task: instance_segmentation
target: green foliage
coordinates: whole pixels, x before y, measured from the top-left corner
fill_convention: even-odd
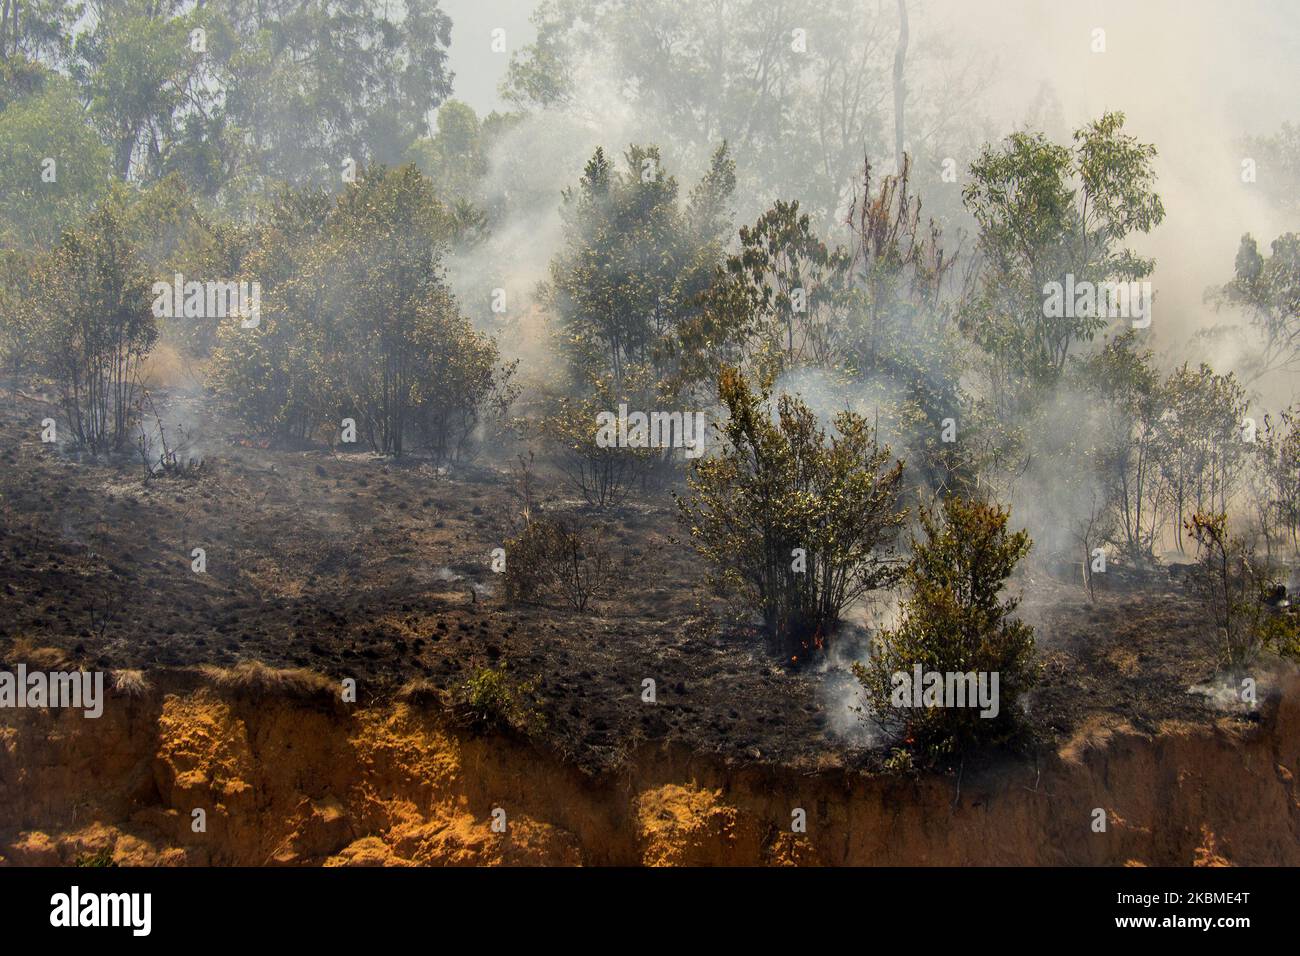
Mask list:
[[[261,323],[256,330],[241,329],[238,322],[223,322],[216,328],[216,343],[212,355],[211,382],[218,397],[240,418],[263,435],[282,441],[302,441],[311,435],[321,421],[322,407],[328,405],[329,385],[321,375],[326,353],[324,333],[330,321],[323,288],[317,281],[320,249],[333,203],[322,190],[280,191],[254,226],[254,242],[239,277],[262,282]]]
[[[537,680],[515,682],[507,675],[506,664],[495,668],[486,666],[477,668],[458,689],[455,696],[455,708],[462,718],[473,727],[482,730],[510,729],[522,732],[533,731],[540,727],[544,719],[536,699]]]
[[[505,547],[507,557],[504,575],[504,589],[507,602],[514,604],[530,604],[541,600],[546,586],[549,570],[548,563],[553,533],[553,527],[546,519],[528,517],[518,534],[506,540]]]
[[[1138,348],[1132,329],[1110,341],[1101,351],[1079,364],[1078,378],[1100,407],[1102,420],[1096,453],[1098,478],[1118,510],[1119,534],[1118,546],[1135,562],[1151,562],[1161,526],[1161,508],[1164,502],[1159,485],[1164,444],[1159,422],[1165,410],[1165,396],[1149,350]]]
[[[897,747],[892,749],[890,755],[884,762],[885,771],[900,775],[911,774],[915,769],[915,761],[911,751]]]
[[[678,0],[546,0],[533,13],[536,41],[513,55],[502,93],[518,107],[556,112],[589,108],[587,63],[602,64],[601,106],[611,94],[653,138],[700,162],[710,145],[724,140],[735,146],[744,196],[795,195],[820,230],[834,228],[847,204],[849,177],[862,158],[863,145],[888,142],[892,134],[888,96],[899,28],[896,4],[864,4],[856,0],[718,0],[708,3],[683,3]],[[952,50],[914,43],[908,54],[908,115],[917,130],[943,130],[938,140],[950,145],[957,137],[956,126],[983,83],[962,63],[962,82],[952,82]],[[806,50],[795,47],[795,28],[804,31]],[[932,77],[943,77],[942,86],[927,90]]]
[[[643,470],[645,455],[643,450],[605,446],[598,444],[597,414],[606,410],[606,404],[594,395],[582,399],[558,398],[541,423],[540,432],[548,447],[548,455],[578,493],[590,504],[601,509],[620,504],[631,489],[632,480]]]
[[[374,448],[386,454],[401,455],[414,422],[417,388],[431,371],[423,362],[438,346],[439,334],[461,332],[451,340],[456,343],[473,330],[465,320],[457,330],[456,305],[441,276],[440,260],[450,232],[446,212],[434,196],[431,183],[411,165],[396,170],[370,169],[341,195],[316,264],[321,270],[314,279],[328,288],[330,323],[326,376]],[[439,454],[446,454],[449,437],[445,429],[436,438]],[[431,382],[426,398],[448,397]],[[447,369],[458,379],[465,379],[466,368]],[[460,360],[454,352],[441,358]],[[487,363],[490,384],[491,359]]]
[[[728,345],[737,343],[763,356],[761,375],[772,378],[783,370],[808,363],[823,366],[834,364],[834,329],[826,314],[843,301],[848,258],[842,250],[832,250],[814,233],[809,215],[800,212],[799,203],[779,200],[751,226],[742,226],[739,233],[740,251],[728,257],[725,268],[729,281],[738,287],[738,294],[725,289],[710,297],[710,317],[724,314],[719,306],[730,309],[729,333],[710,343],[707,329],[682,339],[682,354],[708,355],[710,344]],[[720,372],[721,362],[706,370],[712,378]]]
[[[599,440],[599,414],[616,410],[621,402],[632,408],[658,407],[667,397],[648,384],[649,371],[641,367],[627,370],[623,389],[618,389],[610,376],[598,377],[589,382],[578,397],[557,396],[549,402],[538,428],[549,459],[565,477],[570,485],[588,504],[602,509],[620,505],[637,482],[649,477],[657,461],[672,453],[650,448],[602,446]]]
[[[1071,147],[1051,143],[1041,134],[1015,132],[998,148],[987,146],[973,164],[962,196],[979,229],[979,246],[984,262],[977,295],[967,304],[962,325],[989,358],[984,369],[1001,410],[1008,411],[1031,396],[1037,387],[1057,382],[1074,343],[1091,340],[1108,322],[1098,315],[1045,316],[1044,286],[1073,274],[1076,283],[1139,279],[1150,274],[1155,262],[1140,257],[1121,245],[1132,232],[1147,233],[1164,219],[1164,204],[1154,191],[1155,179],[1152,164],[1157,150],[1123,133],[1124,114],[1113,111],[1075,131]]]
[[[1252,489],[1259,515],[1260,527],[1271,560],[1273,534],[1290,538],[1293,550],[1300,554],[1300,411],[1291,408],[1275,416],[1265,415],[1259,439],[1253,450]]]
[[[52,244],[62,229],[75,225],[102,199],[111,174],[109,153],[88,124],[86,111],[76,99],[76,90],[67,79],[41,72],[28,93],[0,101],[0,243],[30,248]],[[19,64],[0,60],[0,73],[14,74]],[[46,181],[44,160],[53,159],[53,181]],[[0,76],[0,89],[5,88],[7,76]]]
[[[239,209],[268,183],[338,184],[341,164],[349,158],[360,164],[397,162],[428,129],[427,114],[451,93],[451,78],[446,62],[452,22],[436,3],[375,0],[266,0],[253,4],[230,0],[195,4],[171,0],[123,0],[87,5],[63,0],[4,0],[0,8],[0,73],[19,82],[28,75],[5,66],[30,57],[70,78],[95,125],[68,124],[72,135],[98,132],[113,172],[123,181],[148,181],[176,172],[196,194]]]
[[[457,100],[448,100],[437,112],[437,131],[433,136],[419,140],[408,150],[408,155],[431,180],[441,201],[449,206],[458,199],[474,200],[480,197],[482,179],[488,171],[487,147],[481,123],[472,108]]]
[[[1068,484],[1080,479],[1097,490],[1095,519],[1114,509],[1094,530],[1110,528],[1105,536],[1134,563],[1151,563],[1172,518],[1175,542],[1182,549],[1181,529],[1190,512],[1223,510],[1240,487],[1248,465],[1250,445],[1241,440],[1241,425],[1248,406],[1244,387],[1232,373],[1221,375],[1205,364],[1196,369],[1185,363],[1162,380],[1150,350],[1138,347],[1135,333],[1130,330],[1112,339],[1101,351],[1075,363],[1066,382],[1089,410],[1086,418],[1072,412],[1073,432],[1086,437],[1088,448],[1072,454],[1076,473],[1065,478]]]
[[[10,387],[16,390],[21,377],[34,371],[39,365],[39,357],[34,350],[34,333],[39,317],[37,310],[33,308],[37,299],[36,272],[41,254],[20,249],[0,249],[0,367],[8,374]]]
[[[1217,633],[1220,662],[1231,675],[1240,675],[1254,662],[1268,641],[1287,649],[1292,646],[1294,638],[1274,620],[1263,604],[1263,598],[1273,585],[1255,564],[1253,555],[1244,542],[1230,531],[1226,514],[1197,512],[1186,521],[1186,531],[1197,546],[1196,569],[1189,582]]]
[[[844,608],[870,591],[889,586],[897,576],[887,557],[906,513],[898,505],[902,462],[889,466],[890,448],[878,446],[873,427],[862,417],[847,410],[836,416],[830,437],[807,406],[789,394],[780,397],[774,422],[767,394],[754,394],[740,372],[728,368],[719,379],[719,398],[731,417],[720,432],[726,443],[719,453],[695,462],[689,484],[691,496],[678,499],[680,514],[700,552],[716,570],[720,586],[762,614],[765,626],[783,656],[800,660],[829,643]],[[807,568],[798,571],[794,549],[804,549]]]
[[[95,452],[125,450],[130,439],[130,428],[137,410],[140,365],[157,340],[158,330],[151,308],[150,283],[141,262],[126,235],[119,209],[106,202],[78,228],[66,231],[53,249],[39,260],[34,288],[37,320],[30,323],[41,368],[56,383],[69,428],[76,443]]]
[[[152,5],[128,4],[117,15],[97,18],[93,29],[77,36],[74,74],[84,82],[83,91],[104,140],[112,149],[114,169],[120,180],[127,181],[138,158],[146,168],[151,162],[157,175],[162,148],[159,138],[170,133],[188,98],[204,95],[201,80],[203,55],[191,48],[190,31],[206,21],[202,11],[185,12],[167,10],[168,15],[153,15]]]
[[[158,271],[165,279],[177,273],[190,277],[234,278],[246,273],[245,262],[253,247],[253,231],[243,224],[212,217],[197,211]],[[174,318],[165,325],[165,333],[172,342],[196,359],[208,359],[216,345],[221,325],[229,320],[216,316]]]
[[[39,60],[55,63],[61,62],[68,54],[74,25],[83,12],[83,4],[71,0],[0,0],[0,72],[7,81],[16,75],[3,69],[7,65],[26,61]],[[0,82],[0,91],[6,90],[5,84]],[[4,105],[0,98],[0,109]]]
[[[332,205],[321,191],[282,192],[265,219],[255,227],[255,246],[244,255],[242,276],[263,283],[262,322],[255,330],[228,322],[220,325],[212,370],[217,391],[247,422],[265,434],[288,441],[310,438],[321,426],[333,431],[344,416],[356,419],[359,433],[375,451],[400,457],[414,444],[443,461],[464,456],[483,413],[509,399],[510,368],[499,368],[497,346],[464,317],[445,283],[440,264],[453,226],[446,210],[435,198],[430,182],[412,165],[393,170],[370,168]]]
[[[252,161],[257,174],[287,182],[338,182],[339,164],[349,157],[361,164],[393,164],[399,162],[416,138],[428,132],[427,115],[451,93],[451,77],[446,64],[452,22],[436,2],[385,2],[381,0],[340,0],[331,3],[273,0],[254,9],[231,5],[228,22],[240,42],[230,56],[230,131],[252,136],[255,147]]]
[[[110,190],[112,200],[121,212],[123,225],[145,264],[151,272],[170,277],[168,273],[179,271],[203,275],[193,270],[207,268],[207,263],[187,262],[185,256],[187,252],[209,240],[217,218],[198,202],[193,192],[179,175],[171,174],[139,186],[114,182]],[[217,272],[218,277],[235,273]]]
[[[722,211],[734,184],[733,166],[724,145],[715,152],[711,168],[685,204],[679,201],[678,183],[662,169],[658,147],[633,147],[626,154],[627,171],[619,172],[599,148],[587,164],[579,184],[563,193],[564,247],[551,263],[549,282],[541,288],[542,299],[557,318],[562,347],[567,356],[575,385],[608,374],[618,386],[633,365],[652,368],[661,380],[673,371],[671,335],[695,311],[700,295],[711,285],[720,258],[726,221]]]
[[[906,594],[898,626],[881,631],[875,638],[870,662],[854,664],[855,675],[864,688],[868,715],[901,738],[904,744],[929,763],[960,757],[975,747],[1009,741],[1019,730],[1018,700],[1036,680],[1033,628],[1012,617],[1020,601],[1000,598],[1006,582],[1031,545],[1026,531],[1007,533],[1009,512],[994,505],[953,496],[943,500],[941,513],[924,508],[920,513],[923,537],[913,539],[913,553],[903,579]],[[998,715],[984,718],[977,707],[900,706],[894,699],[894,674],[911,675],[918,664],[924,672],[998,674]]]
[[[844,253],[830,250],[814,232],[809,215],[802,213],[797,199],[791,204],[779,199],[753,226],[740,226],[740,252],[727,260],[727,271],[746,277],[757,294],[758,308],[780,324],[787,335],[787,349],[793,351],[789,335],[798,314],[794,300],[797,290],[805,293],[810,312],[829,296],[828,281],[838,269],[844,268]]]
[[[714,380],[721,366],[734,363],[765,383],[789,374],[797,381],[811,381],[848,404],[874,408],[881,423],[904,441],[912,479],[934,488],[960,486],[974,479],[971,462],[964,457],[970,441],[943,443],[944,418],[963,418],[963,436],[972,437],[973,402],[959,390],[963,351],[942,290],[955,261],[944,254],[938,226],[921,227],[919,201],[908,193],[908,162],[900,175],[884,177],[877,190],[865,170],[862,199],[855,203],[849,220],[853,238],[849,249],[831,249],[812,232],[810,220],[797,203],[779,201],[752,226],[740,229],[740,250],[728,258],[724,274],[704,296],[701,312],[678,333],[682,381]]]
[[[1248,445],[1241,440],[1241,427],[1248,405],[1245,388],[1232,373],[1217,375],[1209,365],[1203,363],[1194,372],[1187,363],[1169,375],[1162,387],[1161,406],[1157,427],[1160,439],[1158,457],[1181,548],[1183,522],[1187,511],[1226,511],[1228,502],[1237,489],[1241,474],[1247,464]]]
[[[1254,600],[1246,608],[1250,628],[1257,638],[1259,645],[1274,654],[1300,664],[1300,617],[1294,610],[1282,611],[1270,605],[1268,600],[1277,596],[1282,592],[1282,587],[1273,575],[1257,573],[1256,584],[1258,588]]]
[[[526,108],[533,106],[547,108],[565,104],[573,92],[573,60],[582,46],[567,34],[569,26],[577,26],[579,12],[574,5],[548,0],[532,19],[540,28],[534,42],[523,49],[512,52],[507,78],[501,85],[502,95],[517,107]]]
[[[1271,242],[1271,255],[1266,257],[1259,252],[1256,241],[1248,234],[1242,237],[1235,262],[1235,274],[1232,281],[1212,292],[1210,297],[1220,305],[1229,305],[1243,309],[1258,339],[1259,351],[1252,356],[1247,383],[1273,371],[1294,371],[1300,367],[1300,233],[1286,233]]]

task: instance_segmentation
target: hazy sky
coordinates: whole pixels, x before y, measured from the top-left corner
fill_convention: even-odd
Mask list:
[[[1003,90],[1018,90],[1027,100],[1035,91],[1032,79],[1052,79],[1066,98],[1076,93],[1088,97],[1154,82],[1167,100],[1177,101],[1180,81],[1192,76],[1196,87],[1211,82],[1249,115],[1295,107],[1297,88],[1277,81],[1288,76],[1294,81],[1300,68],[1300,5],[1294,0],[1027,0],[909,0],[914,28],[932,22],[947,27],[958,21],[968,42],[1004,56]],[[491,29],[504,28],[510,51],[533,40],[533,32],[528,19],[538,0],[439,0],[453,21],[452,68],[456,73],[456,96],[483,110],[501,106],[497,91],[510,55],[490,52]],[[1107,29],[1108,55],[1097,59],[1088,46],[1092,27]],[[878,0],[861,0],[872,7]]]
[[[962,22],[962,45],[989,52],[999,67],[984,104],[1004,131],[1022,119],[1032,98],[1047,83],[1060,108],[1065,127],[1071,129],[1109,109],[1126,112],[1128,132],[1158,147],[1158,190],[1165,202],[1168,218],[1149,237],[1135,237],[1134,246],[1156,258],[1156,340],[1176,348],[1195,328],[1214,320],[1202,300],[1206,286],[1228,280],[1240,235],[1251,231],[1263,247],[1281,232],[1298,228],[1273,209],[1258,185],[1241,182],[1243,134],[1275,134],[1284,121],[1300,122],[1300,3],[1295,0],[1131,0],[1064,2],[1045,0],[917,0],[923,22]],[[1105,53],[1093,53],[1091,39],[1096,28],[1105,30]]]
[[[531,42],[535,35],[527,19],[536,5],[535,0],[441,0],[440,6],[452,19],[452,42],[450,50],[450,65],[455,74],[454,96],[466,102],[481,114],[503,108],[497,89],[506,72],[511,51]],[[491,49],[492,30],[499,27],[506,31],[507,53],[493,53]]]

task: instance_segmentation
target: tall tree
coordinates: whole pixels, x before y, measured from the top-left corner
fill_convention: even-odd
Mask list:
[[[896,25],[892,8],[850,0],[708,0],[684,5],[676,0],[547,0],[534,15],[538,39],[513,57],[504,90],[518,107],[586,112],[599,107],[588,95],[589,89],[613,90],[624,96],[642,137],[672,147],[686,164],[700,162],[717,141],[729,141],[741,166],[740,175],[756,201],[755,213],[778,195],[796,196],[821,230],[834,225],[841,216],[863,151],[888,140],[888,104],[880,92],[889,88]],[[589,70],[612,71],[610,82],[590,83]]]
[[[607,374],[619,385],[635,366],[652,369],[660,380],[674,371],[674,334],[698,307],[700,297],[713,281],[727,224],[725,207],[734,185],[733,167],[725,145],[716,150],[709,170],[684,203],[680,198],[678,182],[662,168],[658,147],[632,146],[625,155],[626,169],[618,170],[601,148],[591,157],[578,184],[563,193],[564,246],[551,263],[551,279],[542,289],[543,298],[556,316],[575,381],[581,385]]]
[[[1262,255],[1254,238],[1248,234],[1242,237],[1236,257],[1234,279],[1210,293],[1219,306],[1232,306],[1243,310],[1255,339],[1251,344],[1255,349],[1245,368],[1246,382],[1252,382],[1271,372],[1300,370],[1300,233],[1287,233],[1272,241],[1269,257]]]
[[[42,72],[32,91],[0,103],[0,240],[28,248],[52,243],[62,229],[79,221],[103,196],[111,178],[110,154],[95,132],[71,82],[57,74]]]
[[[905,67],[909,36],[906,0],[898,0],[899,22],[898,40],[894,59],[893,76],[895,149],[895,171],[902,171],[905,146],[905,118],[904,113],[906,96]]]
[[[1137,255],[1123,243],[1133,232],[1147,233],[1164,219],[1164,205],[1155,190],[1154,148],[1123,132],[1124,114],[1111,112],[1075,131],[1071,147],[1051,143],[1041,134],[1015,132],[998,147],[987,146],[970,168],[971,179],[962,195],[979,228],[979,250],[983,260],[981,283],[964,316],[965,327],[989,358],[987,370],[1001,409],[1007,412],[1018,396],[1032,396],[1034,386],[1056,382],[1075,343],[1090,340],[1109,323],[1097,310],[1067,309],[1055,317],[1043,306],[1047,282],[1065,284],[1069,274],[1075,283],[1138,280],[1150,274],[1155,261]]]

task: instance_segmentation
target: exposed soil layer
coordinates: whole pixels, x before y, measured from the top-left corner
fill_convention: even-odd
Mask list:
[[[819,768],[869,766],[879,758],[850,708],[858,702],[842,665],[795,667],[774,658],[746,629],[699,625],[701,608],[713,609],[698,557],[680,535],[668,493],[659,491],[609,515],[618,555],[627,562],[623,588],[581,615],[563,606],[511,607],[503,600],[490,552],[504,543],[521,503],[507,470],[462,467],[445,474],[427,463],[394,464],[365,454],[259,449],[206,413],[198,401],[175,396],[168,407],[202,433],[207,466],[199,480],[143,480],[140,463],[75,460],[40,441],[40,422],[53,408],[26,398],[0,408],[0,660],[16,662],[39,648],[71,667],[145,670],[258,661],[356,680],[362,704],[383,703],[410,680],[449,694],[479,667],[504,663],[515,681],[536,680],[541,742],[589,770],[615,766],[647,744],[671,744],[737,761]],[[1089,603],[1072,573],[1057,577],[1032,562],[1014,584],[1026,597],[1020,613],[1035,624],[1044,671],[1040,687],[1026,703],[1049,750],[1095,720],[1149,731],[1168,719],[1210,724],[1219,713],[1189,688],[1213,679],[1215,654],[1203,617],[1164,576],[1125,585],[1117,573],[1098,578],[1118,586]],[[536,498],[544,509],[578,509],[562,482],[542,479]],[[656,680],[657,703],[642,703],[643,679]],[[206,552],[206,574],[190,570],[195,547]]]
[[[6,863],[373,865],[600,864],[1149,864],[1300,864],[1300,681],[1290,677],[1252,725],[1224,719],[1209,725],[1165,722],[1151,735],[1124,725],[1088,725],[1041,763],[989,766],[962,777],[890,776],[840,769],[809,773],[772,765],[739,766],[674,745],[643,744],[620,769],[593,777],[528,741],[468,735],[413,702],[348,708],[329,691],[289,682],[271,695],[219,676],[167,671],[129,696],[115,691],[99,720],[68,711],[0,711],[0,855]],[[798,809],[806,815],[806,833],[791,828]],[[1107,815],[1104,833],[1097,830],[1098,809]]]

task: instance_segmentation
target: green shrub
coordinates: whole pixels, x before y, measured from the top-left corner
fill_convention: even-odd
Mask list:
[[[1019,599],[999,599],[1006,580],[1032,546],[1025,531],[1007,534],[1008,513],[994,505],[952,497],[943,502],[941,515],[928,509],[920,513],[924,539],[913,539],[913,555],[904,576],[906,595],[898,626],[881,631],[873,642],[871,661],[853,668],[866,693],[868,716],[895,735],[923,761],[932,763],[959,756],[976,746],[1007,741],[1020,729],[1016,702],[1036,678],[1033,628],[1012,617]],[[923,673],[987,675],[988,686],[996,689],[994,713],[983,717],[979,706],[923,706],[899,693],[900,675],[911,677],[919,664]]]
[[[35,306],[41,318],[34,332],[42,370],[55,382],[71,435],[76,444],[97,453],[126,451],[137,408],[142,363],[158,341],[158,325],[151,309],[150,285],[144,266],[124,230],[120,209],[104,203],[78,228],[65,231],[57,244],[37,264],[35,287],[39,292]]]
[[[506,673],[506,665],[495,668],[483,666],[475,670],[458,689],[455,698],[456,710],[466,723],[478,729],[510,729],[527,732],[540,727],[543,718],[535,697],[537,680],[517,682],[511,680]]]
[[[780,654],[799,661],[829,643],[844,608],[868,592],[892,585],[899,571],[889,557],[906,512],[898,504],[902,462],[890,466],[891,448],[878,445],[874,428],[861,416],[846,410],[835,417],[835,435],[828,436],[811,410],[796,397],[782,395],[774,422],[767,394],[754,394],[739,371],[727,369],[719,380],[719,395],[731,418],[721,430],[725,442],[716,455],[697,460],[688,483],[692,495],[678,499],[679,511],[700,553],[713,565],[721,589],[762,613],[764,625]]]
[[[510,604],[523,604],[534,603],[542,598],[551,570],[549,564],[555,530],[547,518],[537,517],[527,521],[517,536],[506,540],[505,547],[507,557],[504,578],[505,597]]]
[[[1283,656],[1300,657],[1300,620],[1290,615],[1279,613],[1266,606],[1266,599],[1278,589],[1274,577],[1262,563],[1258,563],[1252,550],[1228,529],[1227,514],[1198,512],[1185,522],[1185,529],[1197,546],[1197,561],[1188,580],[1189,586],[1215,628],[1220,662],[1232,675],[1239,675],[1256,660],[1261,651],[1267,648]]]
[[[447,284],[442,264],[454,229],[448,212],[436,199],[432,184],[412,166],[391,170],[376,166],[367,170],[334,200],[310,190],[280,192],[253,232],[252,246],[240,265],[263,290],[260,322],[255,329],[228,322],[217,328],[212,367],[215,392],[240,418],[260,433],[289,443],[337,433],[342,418],[355,419],[358,439],[377,452],[397,457],[417,448],[440,460],[461,460],[471,449],[473,436],[487,413],[498,412],[512,399],[512,365],[501,365],[497,341],[473,327]]]

